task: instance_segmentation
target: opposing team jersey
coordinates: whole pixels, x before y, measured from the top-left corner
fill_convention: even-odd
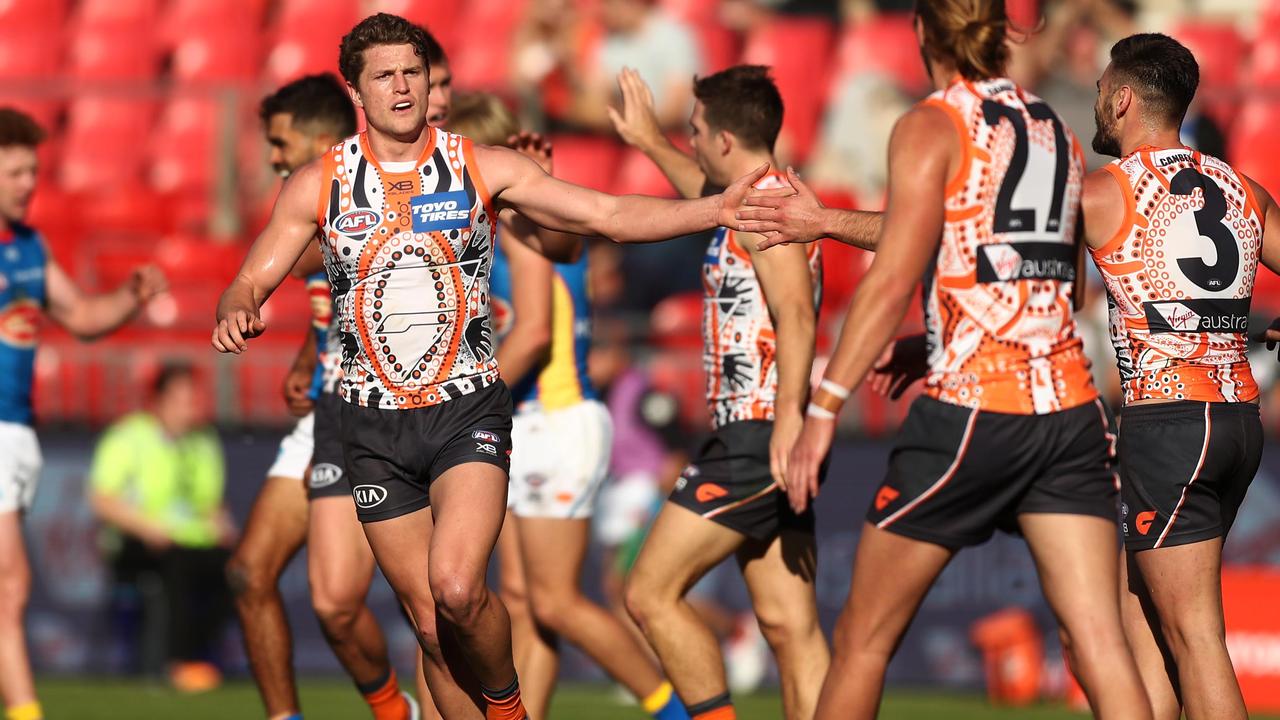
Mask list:
[[[309,276],[306,280],[306,287],[312,310],[312,319],[311,328],[315,338],[317,353],[317,364],[310,393],[313,400],[321,395],[335,392],[341,377],[341,346],[336,325],[336,314],[328,280],[326,273],[320,272]]]
[[[576,263],[556,263],[552,287],[551,339],[549,359],[541,369],[515,381],[512,387],[513,402],[518,407],[536,403],[540,409],[550,411],[566,408],[597,396],[587,374],[587,359],[591,343],[591,308],[587,290],[587,253],[583,252]],[[514,325],[516,311],[512,302],[512,273],[510,263],[500,245],[496,247],[491,281],[493,330],[500,344]]]
[[[372,154],[363,132],[338,144],[323,157],[322,193],[318,201],[318,217],[327,273],[335,300],[343,358],[340,394],[348,403],[384,409],[405,409],[437,405],[495,383],[499,378],[490,326],[489,280],[495,232],[490,196],[476,168],[471,140],[436,129],[426,130],[431,135],[415,165],[403,172],[386,171]]]
[[[703,361],[712,427],[717,429],[731,422],[751,420],[774,420],[777,389],[776,336],[766,299],[757,276],[749,250],[740,244],[736,232],[722,226],[715,233],[707,249],[702,269],[702,281],[704,293],[702,329],[703,339]],[[813,287],[813,306],[816,313],[821,301],[822,279],[820,242],[805,245]],[[779,175],[769,175],[757,182],[756,187],[763,190],[785,185]]]
[[[35,352],[40,323],[46,302],[46,273],[47,255],[42,238],[36,231],[23,225],[13,224],[9,233],[0,233],[0,422],[32,424],[34,420],[33,393]]]
[[[1083,175],[1082,151],[1077,139],[1046,104],[1005,78],[976,82],[958,81],[924,101],[945,111],[954,123],[962,145],[962,166],[946,187],[945,222],[934,265],[927,272],[924,285],[924,305],[929,354],[926,393],[943,402],[1002,413],[1045,414],[1092,401],[1097,395],[1071,309],[1077,257],[1076,231]]]
[[[1126,403],[1152,399],[1241,402],[1253,400],[1260,395],[1246,356],[1246,333],[1252,292],[1262,245],[1264,219],[1247,181],[1222,160],[1184,148],[1160,149],[1145,147],[1105,167],[1117,180],[1125,197],[1126,215],[1122,228],[1103,247],[1091,251],[1108,289],[1111,335],[1117,357]]]

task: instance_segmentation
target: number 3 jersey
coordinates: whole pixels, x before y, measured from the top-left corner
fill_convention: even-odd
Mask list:
[[[925,392],[943,402],[1001,413],[1042,414],[1068,409],[1096,399],[1096,394],[1071,309],[1078,248],[1075,237],[1083,175],[1082,151],[1076,138],[1047,105],[1005,78],[974,82],[958,81],[927,99],[924,104],[942,109],[952,120],[961,140],[962,164],[946,187],[945,220],[936,260],[924,279],[924,307],[930,358]]]
[[[495,383],[499,378],[489,323],[489,282],[495,234],[493,212],[468,139],[432,128],[421,158],[409,164],[380,164],[370,151],[366,135],[352,136],[323,156],[322,192],[318,202],[318,219],[326,267],[335,301],[343,357],[340,395],[349,403],[383,409],[406,409],[436,405]]]
[[[1264,219],[1247,181],[1223,161],[1185,148],[1160,149],[1145,147],[1106,166],[1122,191],[1127,211],[1121,229],[1101,248],[1090,250],[1108,288],[1111,336],[1116,352],[1126,403],[1151,399],[1242,402],[1256,399],[1259,393],[1246,357],[1246,333],[1251,297],[1262,244]]]

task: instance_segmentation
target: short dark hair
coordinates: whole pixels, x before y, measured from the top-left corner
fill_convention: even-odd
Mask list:
[[[1156,32],[1130,35],[1116,43],[1111,50],[1111,68],[1119,83],[1131,85],[1152,110],[1161,114],[1165,120],[1180,125],[1195,95],[1199,81],[1199,66],[1191,51],[1171,37]]]
[[[342,83],[331,72],[302,77],[285,85],[263,99],[260,106],[260,117],[264,123],[268,123],[271,117],[278,114],[289,114],[294,124],[314,123],[333,133],[337,138],[344,138],[356,133],[356,111]]]
[[[695,97],[704,105],[706,122],[711,129],[729,131],[750,148],[773,151],[782,123],[784,108],[782,99],[768,67],[756,65],[738,65],[705,77],[695,78],[693,90]]]
[[[340,46],[339,69],[344,79],[353,86],[357,85],[357,80],[364,67],[363,51],[369,48],[381,45],[410,45],[427,66],[444,64],[448,61],[443,47],[426,29],[402,17],[387,13],[377,13],[364,19],[342,38]]]
[[[166,361],[156,373],[151,384],[152,397],[157,398],[161,396],[175,383],[181,380],[193,380],[196,376],[196,370],[193,364],[187,360],[175,359]]]
[[[7,147],[18,146],[35,148],[45,139],[46,133],[32,117],[21,111],[11,107],[0,107],[0,147]]]

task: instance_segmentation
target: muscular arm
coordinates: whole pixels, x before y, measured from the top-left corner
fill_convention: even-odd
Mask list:
[[[147,267],[136,270],[131,278],[113,291],[94,295],[84,293],[55,261],[50,260],[46,266],[47,315],[78,338],[89,340],[108,334],[128,322],[149,299],[165,289],[165,280],[157,268]]]
[[[752,173],[739,179],[722,194],[694,200],[669,200],[637,195],[613,196],[561,181],[549,175],[532,161],[511,150],[495,147],[475,146],[476,158],[499,206],[513,209],[537,224],[550,229],[581,235],[598,235],[620,242],[656,242],[710,229],[733,221],[733,212],[753,183],[765,174],[767,167],[763,165]]]
[[[319,163],[314,162],[305,166],[287,180],[276,203],[271,220],[250,249],[238,274],[220,298],[217,309],[217,326],[214,331],[213,344],[218,351],[240,353],[247,349],[247,340],[260,334],[266,329],[259,317],[260,307],[294,267],[317,232],[316,204],[321,182]]]
[[[623,102],[621,112],[611,106],[607,108],[610,119],[614,127],[625,142],[641,151],[658,166],[683,198],[699,198],[706,183],[706,177],[695,160],[673,145],[663,132],[651,91],[648,86],[635,70],[628,68],[619,73],[618,82]]]
[[[512,286],[512,304],[515,309],[514,325],[498,347],[497,358],[500,371],[508,384],[515,385],[531,372],[536,372],[548,357],[551,340],[552,288],[555,270],[550,262],[516,236],[520,232],[509,226],[498,237],[508,261]]]
[[[939,110],[919,106],[903,117],[894,130],[889,149],[890,170],[887,214],[882,235],[873,262],[858,288],[846,317],[839,341],[826,370],[825,377],[844,387],[854,389],[861,383],[902,321],[917,283],[924,273],[938,244],[944,221],[945,186],[956,145],[949,121]],[[949,138],[951,142],[940,142],[940,138]]]
[[[294,278],[305,279],[314,274],[324,271],[323,256],[318,243],[313,242],[307,245],[302,255],[295,264],[290,273]]]
[[[1280,207],[1263,187],[1249,178],[1245,178],[1249,184],[1262,215],[1263,231],[1263,238],[1260,262],[1273,273],[1280,274]]]

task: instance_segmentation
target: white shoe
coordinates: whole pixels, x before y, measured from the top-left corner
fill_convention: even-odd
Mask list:
[[[411,720],[422,720],[420,707],[417,701],[410,693],[402,691],[401,694],[404,698],[409,706],[410,710],[409,716]]]

